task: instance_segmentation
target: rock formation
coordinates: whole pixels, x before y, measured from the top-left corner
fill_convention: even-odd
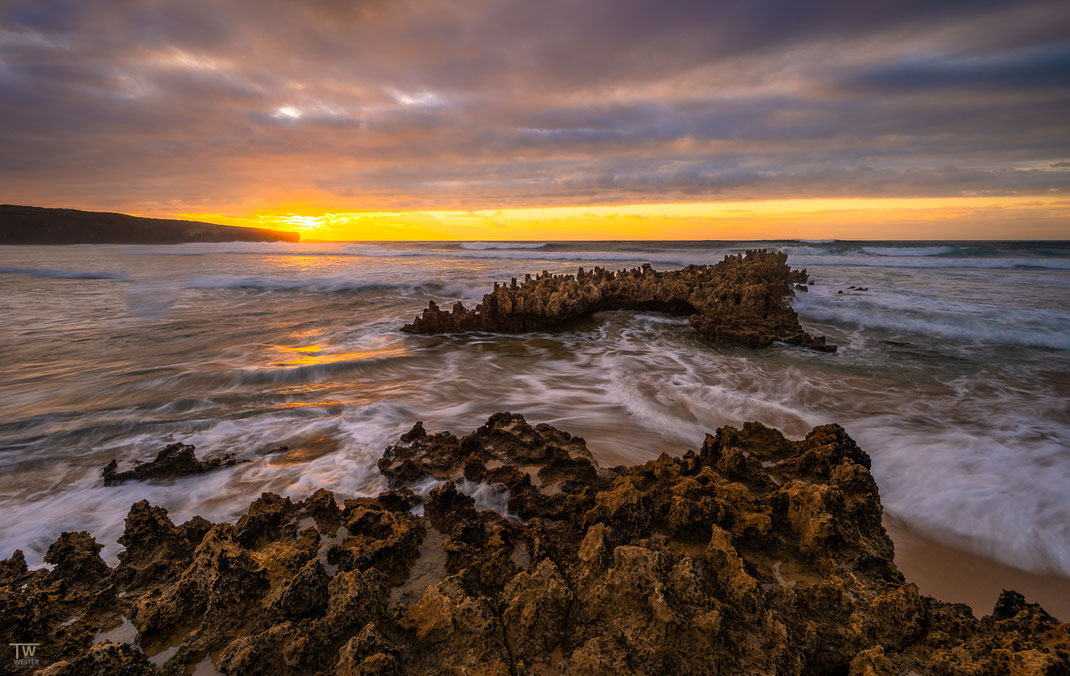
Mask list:
[[[176,526],[163,509],[139,501],[128,513],[119,564],[112,569],[99,558],[100,547],[88,533],[65,533],[47,552],[54,569],[29,570],[20,551],[0,563],[0,643],[40,642],[36,655],[48,674],[187,674],[207,659],[226,674],[882,674],[1058,674],[1070,671],[1070,628],[1013,592],[1003,592],[991,614],[977,620],[966,605],[944,603],[922,595],[896,569],[867,455],[836,425],[819,426],[798,442],[756,423],[720,429],[697,450],[631,467],[603,468],[594,463],[584,441],[547,425],[531,426],[520,416],[500,412],[467,436],[428,432],[419,424],[386,451],[379,465],[392,489],[376,497],[337,501],[324,489],[299,502],[265,493],[235,525],[196,518]],[[504,496],[502,512],[477,509],[476,497],[489,488]],[[107,641],[114,627],[130,626],[130,638]]]
[[[518,284],[514,277],[508,285],[499,284],[471,311],[458,301],[448,313],[433,303],[402,331],[419,334],[453,333],[469,331],[522,332],[547,329],[604,310],[648,310],[688,316],[693,327],[710,342],[759,348],[778,341],[822,351],[834,351],[836,347],[805,332],[787,301],[793,294],[793,285],[807,282],[806,270],[790,270],[785,253],[756,250],[728,257],[715,265],[691,265],[675,271],[656,271],[648,264],[629,270],[611,271],[597,267],[587,272],[581,267],[576,275],[553,275],[545,271]]]
[[[195,474],[198,474],[233,465],[244,461],[233,458],[230,454],[206,460],[198,460],[194,454],[195,446],[176,443],[167,446],[159,452],[152,461],[136,464],[132,469],[125,471],[118,471],[118,460],[111,460],[102,471],[104,485],[113,486],[129,480],[169,479]]]

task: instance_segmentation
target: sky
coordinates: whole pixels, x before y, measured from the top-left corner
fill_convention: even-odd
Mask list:
[[[0,0],[0,202],[100,210],[299,230],[309,239],[745,239],[784,237],[862,239],[1070,239],[1070,2],[1039,0],[814,0],[637,1],[628,0],[450,1],[428,0]]]

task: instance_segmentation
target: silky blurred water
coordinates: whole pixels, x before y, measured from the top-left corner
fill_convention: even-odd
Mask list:
[[[301,498],[322,485],[344,496],[374,493],[384,488],[374,464],[383,448],[419,419],[430,429],[472,430],[495,411],[510,410],[583,436],[604,464],[632,463],[694,447],[719,426],[758,419],[798,439],[815,424],[838,421],[870,454],[886,511],[926,535],[1021,568],[1070,575],[1070,246],[1050,243],[862,243],[784,242],[448,244],[238,244],[139,246],[0,247],[0,557],[20,546],[38,564],[48,544],[63,530],[91,530],[113,558],[124,515],[142,497],[170,509],[173,518],[235,519],[264,490]],[[680,318],[644,313],[604,313],[563,331],[520,335],[410,336],[399,332],[429,301],[474,303],[496,282],[538,271],[570,272],[580,265],[632,266],[651,261],[659,270],[717,261],[725,254],[756,246],[785,249],[793,266],[808,268],[815,283],[793,301],[807,328],[841,346],[834,355],[781,346],[756,351],[708,345]],[[173,440],[196,444],[199,456],[234,452],[252,462],[163,485],[139,482],[104,488],[99,471],[110,459],[145,459]],[[291,447],[285,454],[263,454],[281,444]]]

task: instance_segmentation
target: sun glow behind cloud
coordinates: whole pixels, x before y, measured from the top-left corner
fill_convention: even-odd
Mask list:
[[[279,228],[301,232],[306,231],[313,231],[323,228],[326,224],[323,219],[311,216],[302,216],[292,214],[278,217]]]
[[[292,106],[280,106],[274,113],[275,117],[282,118],[296,119],[301,117],[302,114],[300,110]]]

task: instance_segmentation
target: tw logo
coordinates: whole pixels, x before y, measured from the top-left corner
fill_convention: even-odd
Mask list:
[[[15,653],[15,657],[14,661],[16,666],[35,666],[39,664],[39,660],[35,656],[36,650],[40,643],[11,643],[10,646],[14,647]]]

